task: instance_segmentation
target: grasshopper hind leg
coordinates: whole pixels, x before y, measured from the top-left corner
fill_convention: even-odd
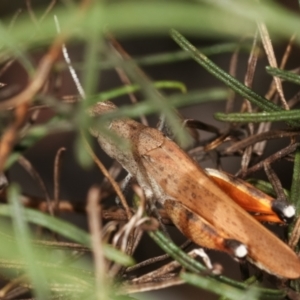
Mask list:
[[[214,227],[198,215],[197,215],[183,205],[173,200],[165,200],[163,205],[168,215],[175,225],[186,237],[190,239],[197,244],[204,247],[217,250],[226,252],[228,253],[238,260],[243,260],[248,255],[247,247],[243,244],[235,239],[231,239],[222,235],[222,233],[217,232]]]

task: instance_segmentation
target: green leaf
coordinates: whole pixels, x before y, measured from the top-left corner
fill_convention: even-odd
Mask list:
[[[287,81],[290,82],[300,85],[300,76],[294,73],[287,71],[276,68],[271,67],[267,66],[266,69],[268,73],[274,76],[278,77]]]
[[[171,35],[173,39],[177,42],[179,46],[189,52],[193,59],[197,62],[210,73],[221,81],[227,86],[243,97],[247,99],[252,103],[256,105],[263,110],[270,112],[276,111],[283,112],[284,110],[278,106],[271,102],[265,98],[259,95],[249,88],[240,82],[232,76],[220,68],[210,60],[204,55],[194,46],[177,31],[175,30],[171,30]],[[299,120],[298,122],[290,120],[288,123],[293,126],[300,126]]]
[[[284,110],[277,112],[270,112],[248,113],[232,113],[228,114],[220,113],[215,113],[214,116],[217,120],[229,122],[238,122],[247,123],[251,122],[255,123],[266,122],[277,122],[284,121],[288,123],[291,123],[291,121],[298,121],[300,118],[300,110],[295,109],[293,110],[287,110],[289,111]]]
[[[91,105],[100,102],[108,100],[132,93],[139,91],[142,88],[137,84],[133,84],[131,85],[123,86],[119,88],[115,88],[111,90],[104,92],[101,93],[97,95],[89,97],[88,101],[90,106]],[[183,93],[187,92],[186,91],[186,87],[182,82],[174,81],[158,81],[153,83],[154,87],[158,89],[177,89]]]
[[[300,212],[300,167],[300,147],[298,147],[295,154],[294,165],[293,175],[291,189],[291,193],[290,198],[291,202],[295,205],[296,211],[296,215],[299,216]]]
[[[188,283],[195,286],[209,291],[232,300],[252,300],[259,299],[259,293],[260,295],[259,289],[255,288],[250,288],[247,290],[243,290],[236,288],[224,283],[219,282],[211,278],[194,274],[184,272],[179,276]]]
[[[191,272],[200,274],[209,272],[203,265],[196,260],[190,257],[161,232],[159,231],[154,231],[152,232],[148,232],[149,236],[171,257],[175,260],[180,263],[182,267]],[[247,283],[238,282],[222,275],[216,276],[212,274],[210,275],[206,275],[205,284],[203,288],[210,290],[212,286],[216,285],[215,288],[220,282],[220,291],[223,287],[223,285],[228,287],[229,289],[236,292],[236,295],[241,295],[241,292],[244,293],[248,287]],[[260,288],[254,288],[255,294],[257,289],[260,295],[262,295],[263,299],[280,299],[285,295],[282,291],[270,289]]]
[[[19,249],[20,254],[23,256],[23,260],[27,262],[27,269],[28,273],[33,285],[38,299],[50,299],[50,294],[47,285],[47,280],[39,264],[37,263],[30,237],[30,233],[29,229],[23,208],[19,201],[20,190],[17,186],[12,184],[8,190],[8,199],[10,204],[8,208],[12,217],[14,231],[17,245]]]
[[[228,90],[224,89],[216,88],[207,89],[189,92],[184,94],[177,94],[170,96],[165,99],[172,107],[181,107],[190,105],[195,104],[204,103],[214,101],[224,101],[228,95]],[[117,118],[124,116],[133,117],[139,117],[140,115],[160,112],[160,108],[152,104],[151,100],[145,100],[145,101],[137,103],[134,106],[130,105],[125,105],[114,111],[101,116],[101,119],[103,123],[112,119]]]
[[[86,246],[87,247],[91,248],[91,243],[89,234],[72,224],[57,218],[47,215],[35,210],[31,209],[24,209],[23,213],[26,221],[41,226],[59,234],[60,235]],[[103,245],[105,255],[107,258],[120,264],[131,265],[133,264],[133,259],[121,252],[116,249],[112,250],[112,246]],[[0,207],[0,215],[8,217],[12,217],[10,206],[3,204]]]

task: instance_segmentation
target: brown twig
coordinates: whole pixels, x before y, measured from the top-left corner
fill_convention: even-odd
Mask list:
[[[37,171],[33,166],[30,161],[25,158],[24,156],[20,156],[20,157],[18,160],[18,161],[23,168],[36,180],[40,187],[45,197],[47,205],[47,209],[50,214],[53,215],[53,209],[51,203],[50,197],[46,187],[41,177]]]
[[[10,107],[15,107],[15,119],[12,124],[8,127],[4,133],[0,142],[0,172],[3,170],[5,162],[8,157],[17,137],[17,134],[25,119],[27,112],[29,103],[33,98],[36,94],[42,87],[46,81],[54,63],[58,58],[60,54],[61,46],[65,39],[65,35],[58,35],[49,50],[47,54],[44,55],[40,62],[32,79],[25,89],[17,95],[10,98],[0,103],[0,110],[6,109]]]
[[[181,265],[180,263],[176,261],[173,261],[159,268],[155,269],[155,270],[132,280],[131,279],[131,284],[139,284],[143,283],[156,281],[156,278],[160,278],[166,275],[181,267]]]
[[[178,272],[172,273],[175,270],[180,268],[182,266],[177,261],[173,261],[157,269],[139,277],[125,283],[121,290],[123,292],[124,290],[129,293],[148,290],[151,286],[151,290],[161,289],[166,287],[176,285],[182,283],[177,276]],[[198,257],[198,249],[194,249],[187,254],[193,258]]]
[[[273,131],[264,132],[257,134],[253,136],[250,136],[228,147],[224,152],[224,154],[228,154],[236,152],[242,149],[254,144],[265,140],[280,139],[286,137],[294,137],[300,135],[300,131],[282,130],[271,130]]]
[[[288,58],[291,52],[293,43],[296,37],[296,35],[294,34],[289,41],[289,42],[286,48],[280,64],[280,69],[284,69]],[[270,86],[269,90],[265,96],[267,99],[271,99],[276,91],[276,86],[274,81],[273,80]]]
[[[54,241],[38,240],[34,240],[31,242],[37,246],[40,246],[44,248],[56,249],[73,251],[84,252],[91,252],[91,249],[81,245],[82,244],[78,244],[69,242],[65,242],[59,241],[60,242]]]
[[[169,287],[183,284],[184,282],[181,278],[172,276],[171,279],[169,275],[169,277],[161,278],[157,278],[157,282],[147,282],[142,284],[134,285],[125,285],[121,288],[120,293],[123,294],[128,294],[137,293],[141,292],[152,291]]]
[[[110,167],[108,171],[112,178],[116,179],[121,172],[123,168],[122,167],[119,163],[118,161],[114,160],[113,164]],[[109,190],[111,188],[111,184],[107,178],[105,176],[104,178],[100,185],[100,189],[103,190]]]
[[[284,192],[282,185],[277,175],[268,163],[264,163],[264,170],[267,176],[269,181],[272,185],[273,188],[275,192],[277,201],[280,200],[284,202],[287,202],[285,193]]]
[[[62,147],[57,152],[55,157],[54,168],[54,192],[53,207],[53,211],[56,212],[59,205],[60,197],[60,181],[62,157],[66,150],[66,148]]]
[[[127,246],[128,248],[128,240],[133,230],[137,229],[140,225],[146,221],[150,220],[149,219],[148,217],[143,217],[146,202],[144,197],[140,197],[141,201],[139,206],[136,212],[130,219],[126,225],[122,227],[120,231],[114,236],[113,243],[115,245],[119,245],[117,244],[121,243],[121,249],[123,252],[128,251]],[[129,252],[131,252],[130,249]]]
[[[82,134],[82,135],[84,142],[85,145],[88,152],[91,156],[94,161],[99,168],[102,173],[109,181],[115,190],[117,194],[120,199],[122,204],[125,209],[128,218],[129,220],[132,216],[132,212],[131,212],[126,200],[119,186],[109,173],[105,167],[102,163],[98,158],[89,144],[84,136],[84,134]]]
[[[15,119],[12,123],[4,132],[0,141],[0,172],[2,172],[4,168],[5,163],[14,145],[18,132],[19,129],[22,125],[28,110],[28,106],[25,102],[24,104],[17,106],[14,112]],[[1,102],[0,105],[1,107]]]
[[[264,165],[265,163],[270,164],[276,161],[281,159],[286,156],[296,151],[296,149],[299,145],[299,143],[295,143],[288,146],[275,153],[264,160],[261,161],[252,167],[247,170],[246,174],[242,174],[244,175],[241,177],[247,176],[252,173],[257,171],[264,167]]]
[[[252,87],[253,80],[256,67],[258,58],[257,43],[257,32],[256,32],[254,37],[251,51],[249,56],[247,68],[244,81],[245,85],[250,88]],[[251,159],[253,151],[253,146],[248,146],[243,153],[241,161],[241,172],[244,173],[247,169]],[[249,100],[245,99],[244,100],[242,108],[242,111],[246,110],[248,112],[252,112],[252,106]],[[254,127],[253,123],[248,123],[247,125],[248,129],[248,133],[250,136],[254,134]]]
[[[300,217],[298,217],[297,221],[296,221],[290,236],[288,244],[292,249],[295,249],[299,241],[300,237]]]
[[[166,254],[162,255],[148,259],[137,264],[131,267],[129,267],[126,269],[126,273],[131,272],[144,267],[155,263],[160,262],[169,258],[170,258],[170,255]],[[189,239],[180,246],[181,249],[184,249],[188,247],[192,242]]]
[[[263,44],[270,66],[274,68],[277,68],[277,63],[272,44],[267,28],[264,23],[260,22],[258,25],[259,30],[260,34]],[[289,111],[289,106],[288,106],[285,98],[283,93],[282,84],[279,78],[275,76],[273,79],[282,104],[285,109]]]
[[[95,264],[95,282],[97,297],[95,298],[102,299],[106,299],[107,295],[106,286],[106,273],[107,267],[105,262],[101,237],[101,221],[98,211],[100,207],[98,203],[101,196],[99,189],[92,187],[89,192],[87,201],[88,203],[87,209],[88,217],[88,221],[91,234],[91,241],[93,253]]]
[[[240,47],[237,47],[231,56],[230,62],[229,65],[229,74],[234,77],[236,77],[236,71],[237,67],[238,57],[240,51]],[[230,90],[228,94],[227,100],[226,103],[225,112],[228,113],[232,112],[234,104],[235,97],[236,95],[234,91],[232,90]]]
[[[8,293],[14,289],[19,287],[21,285],[19,284],[25,283],[23,282],[28,280],[24,274],[23,276],[21,276],[9,281],[8,283],[1,288],[0,293],[0,298],[3,299],[7,299],[6,296]]]
[[[61,34],[56,37],[49,50],[43,57],[38,65],[35,73],[32,79],[25,89],[17,95],[10,98],[0,103],[0,111],[11,107],[15,107],[21,104],[26,103],[31,101],[32,99],[42,87],[46,81],[52,68],[54,63],[59,57],[61,53],[61,46],[65,40],[66,36]]]
[[[290,54],[292,45],[295,38],[295,36],[293,36],[290,40],[287,46],[284,54],[280,64],[280,68],[284,70],[285,65]],[[275,83],[274,79],[270,85],[268,92],[265,94],[265,98],[270,99],[273,97],[277,89],[276,82]],[[257,155],[261,155],[263,152],[266,145],[266,144],[265,140],[255,145],[253,150]],[[270,122],[262,122],[264,123],[260,123],[257,133],[259,134],[260,133],[267,132],[270,130],[271,124]],[[289,102],[287,107],[291,107]],[[281,86],[281,81],[280,84]]]

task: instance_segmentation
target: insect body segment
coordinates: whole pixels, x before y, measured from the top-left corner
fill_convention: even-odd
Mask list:
[[[217,249],[228,253],[233,256],[237,258],[244,258],[248,253],[246,246],[236,240],[226,238],[220,232],[216,231],[212,225],[198,215],[194,213],[183,205],[176,201],[170,200],[166,200],[164,203],[164,207],[167,213],[173,222],[184,235],[188,238],[199,244],[204,247],[212,249]]]
[[[217,233],[226,239],[232,240],[236,240],[245,245],[248,250],[248,255],[255,264],[257,262],[263,265],[265,270],[269,272],[283,277],[296,278],[300,276],[300,261],[293,251],[258,222],[236,203],[210,179],[206,173],[184,152],[174,143],[167,138],[162,146],[148,153],[152,160],[151,163],[143,161],[143,163],[148,175],[153,177],[167,195],[176,200],[190,211],[199,216],[212,226]],[[167,165],[167,171],[163,173],[158,171],[158,167],[162,164]],[[191,240],[201,245],[201,240],[196,241],[196,237]],[[195,226],[194,231],[200,230]]]
[[[130,142],[131,146],[124,150],[119,141],[101,133],[95,128],[91,129],[92,134],[96,136],[101,146],[106,153],[120,162],[129,173],[134,176],[144,191],[147,198],[153,198],[160,202],[176,226],[188,237],[196,243],[206,247],[228,252],[237,257],[244,257],[247,253],[247,258],[267,271],[280,277],[293,278],[300,278],[300,262],[297,256],[290,248],[264,227],[248,213],[230,198],[180,147],[157,130],[143,125],[130,119],[117,119],[108,124],[108,128],[114,134]],[[90,115],[95,116],[117,108],[111,103],[105,104],[100,103],[91,109]]]

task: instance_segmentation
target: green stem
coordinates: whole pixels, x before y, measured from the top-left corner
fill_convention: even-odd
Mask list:
[[[183,251],[169,239],[160,231],[154,231],[148,233],[153,240],[168,254],[182,265],[188,271],[200,274],[207,273],[208,271],[202,264],[192,258]],[[207,277],[203,277],[204,275],[200,277],[205,279],[206,282],[212,282],[209,284],[216,284],[221,283],[239,290],[245,292],[245,290],[249,288],[248,284],[238,282],[224,276],[219,276],[211,275]],[[265,295],[263,296],[277,299],[284,296],[283,291],[261,288],[257,288],[260,294]]]
[[[267,66],[269,67],[266,67],[267,72],[272,75],[280,78],[293,83],[300,85],[300,76],[294,73],[287,71],[276,68],[271,67]]]
[[[276,112],[270,112],[248,113],[232,113],[228,114],[220,113],[215,113],[214,116],[217,120],[229,122],[239,122],[246,123],[251,122],[255,123],[266,122],[274,122],[285,121],[289,123],[292,121],[298,121],[300,118],[300,112],[299,108],[294,110],[287,110],[289,111],[284,110]]]
[[[276,105],[265,98],[259,95],[226,72],[220,68],[215,64],[211,61],[204,55],[177,31],[173,29],[171,32],[172,37],[178,45],[189,53],[196,62],[197,62],[210,73],[221,81],[227,86],[243,97],[247,99],[252,103],[256,105],[263,110],[269,112],[276,111],[283,112],[284,110]],[[287,122],[292,126],[299,126],[299,121],[292,121]]]

